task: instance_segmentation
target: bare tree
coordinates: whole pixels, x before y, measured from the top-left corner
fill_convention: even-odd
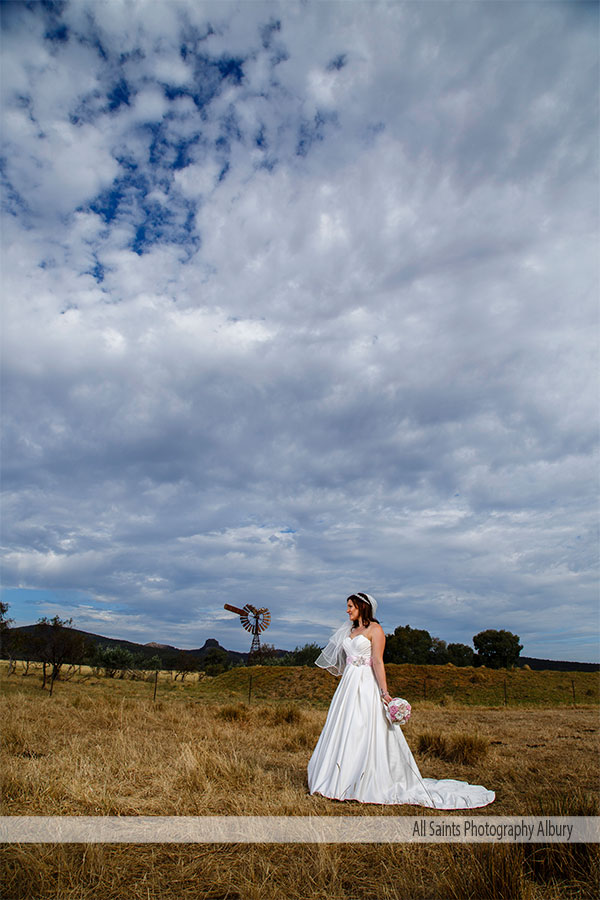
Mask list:
[[[9,604],[0,601],[0,658],[4,658],[4,653],[8,651],[9,653],[9,675],[12,667],[12,657],[9,650],[10,644],[10,626],[13,622],[13,618],[8,618],[7,615]]]
[[[181,651],[177,658],[175,666],[176,672],[174,681],[180,675],[182,682],[184,682],[186,675],[187,675],[198,670],[198,660],[191,654],[185,651]]]
[[[43,665],[43,681],[42,688],[45,688],[48,676],[46,667],[50,667],[50,695],[52,695],[54,683],[58,677],[62,666],[66,663],[79,663],[84,659],[89,650],[85,636],[72,629],[73,622],[72,618],[63,620],[57,615],[50,619],[44,617],[38,620],[38,625],[42,626],[36,639],[36,648]]]

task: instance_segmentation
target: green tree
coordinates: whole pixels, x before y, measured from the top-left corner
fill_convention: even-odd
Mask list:
[[[259,650],[249,655],[247,662],[248,665],[280,665],[280,658],[274,645],[265,643],[260,646]]]
[[[231,661],[227,652],[223,648],[217,647],[213,647],[208,650],[201,663],[202,668],[207,675],[212,676],[221,674],[231,668]]]
[[[436,637],[432,637],[432,648],[430,652],[430,663],[437,665],[444,665],[450,661],[446,642]]]
[[[519,641],[519,636],[505,630],[488,629],[479,633],[473,637],[473,642],[477,655],[478,662],[491,668],[508,668],[516,665],[520,653],[523,648]]]
[[[290,662],[286,662],[287,665],[304,666],[315,666],[315,662],[321,651],[321,647],[315,643],[308,643],[300,647],[298,645],[291,653],[286,655],[285,659],[290,658]]]
[[[97,648],[94,661],[95,665],[99,668],[103,668],[107,678],[114,678],[118,671],[121,679],[127,672],[136,667],[136,660],[133,654],[125,648],[118,646],[102,645]]]
[[[156,655],[149,657],[147,653],[142,651],[137,653],[132,654],[133,663],[130,669],[126,669],[123,675],[130,674],[133,679],[145,678],[148,671],[154,671],[163,668],[161,659]]]
[[[146,658],[144,660],[144,665],[139,667],[147,671],[160,671],[163,667],[161,658],[157,655],[153,655],[152,657]]]
[[[474,666],[474,657],[475,655],[473,649],[467,645],[460,643],[450,643],[447,648],[448,654],[448,661],[459,667],[470,666]]]
[[[414,629],[408,625],[397,627],[392,635],[387,635],[384,656],[385,662],[396,663],[403,663],[426,664],[430,662],[434,647],[433,640],[429,632],[422,629]]]
[[[261,664],[265,665],[284,666],[315,666],[315,661],[321,651],[321,647],[314,643],[306,644],[301,647],[297,646],[294,650],[281,655],[275,655],[274,647],[272,655],[263,658]],[[250,664],[253,664],[251,659]]]

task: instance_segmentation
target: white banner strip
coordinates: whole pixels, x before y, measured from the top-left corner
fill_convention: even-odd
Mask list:
[[[14,816],[0,817],[0,843],[335,843],[475,843],[600,843],[600,817],[474,816],[289,816],[285,817],[251,816],[164,817],[158,816],[89,817],[83,816]]]

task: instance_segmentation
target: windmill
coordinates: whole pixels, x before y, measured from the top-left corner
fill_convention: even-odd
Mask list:
[[[253,635],[251,647],[247,662],[249,663],[252,656],[260,652],[260,633],[266,630],[270,623],[271,616],[269,610],[265,608],[256,609],[253,605],[247,604],[241,609],[228,604],[224,604],[224,608],[239,615],[243,627]]]

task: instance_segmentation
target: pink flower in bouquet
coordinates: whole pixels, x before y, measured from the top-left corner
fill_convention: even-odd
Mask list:
[[[403,725],[407,723],[411,715],[411,706],[406,700],[397,697],[391,699],[385,708],[388,721],[392,724],[396,724]]]

